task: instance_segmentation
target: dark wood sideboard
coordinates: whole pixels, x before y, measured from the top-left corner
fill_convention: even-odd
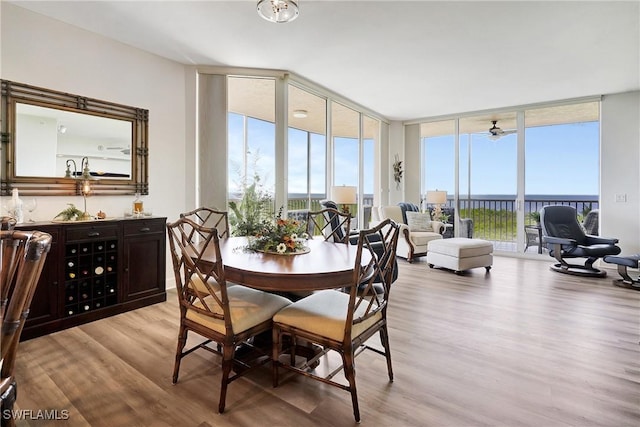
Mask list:
[[[53,238],[52,245],[31,304],[30,312],[21,336],[23,340],[47,334],[166,300],[165,270],[166,266],[166,218],[156,217],[139,218],[70,223],[41,222],[20,224],[16,228],[27,230],[39,230],[51,234]]]

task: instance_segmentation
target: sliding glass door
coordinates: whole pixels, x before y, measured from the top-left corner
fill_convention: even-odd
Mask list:
[[[422,190],[446,189],[449,196],[449,204],[455,206],[460,218],[472,218],[474,225],[474,237],[493,241],[495,250],[509,252],[544,253],[546,249],[541,244],[536,212],[544,205],[557,204],[575,206],[580,221],[589,210],[598,209],[599,167],[599,101],[525,109],[518,111],[464,117],[421,124],[423,177]],[[457,170],[456,184],[452,185],[448,177]]]

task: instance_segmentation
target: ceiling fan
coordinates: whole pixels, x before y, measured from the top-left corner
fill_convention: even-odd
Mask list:
[[[489,139],[496,140],[506,135],[512,134],[517,132],[517,130],[503,130],[499,127],[497,125],[497,120],[492,120],[492,124],[493,126],[488,130],[489,134]]]

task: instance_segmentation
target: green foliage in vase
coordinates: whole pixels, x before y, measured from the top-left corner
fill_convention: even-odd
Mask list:
[[[247,152],[247,157],[251,157],[253,163],[250,169],[254,171],[253,176],[240,175],[240,167],[236,167],[236,171],[240,177],[239,186],[242,193],[240,200],[229,202],[229,220],[233,236],[254,236],[267,225],[272,222],[274,213],[273,206],[273,197],[271,193],[267,191],[260,176],[260,172],[257,165],[259,160],[259,153],[252,154],[251,152]]]
[[[55,216],[54,219],[60,219],[66,221],[72,221],[77,220],[81,218],[83,214],[83,212],[76,208],[74,204],[69,203],[68,208],[62,211]]]
[[[306,223],[292,219],[282,219],[282,212],[283,208],[281,207],[278,214],[275,219],[265,224],[262,229],[255,234],[255,238],[249,243],[248,249],[253,250],[269,252],[276,252],[281,254],[290,253],[295,253],[305,248],[305,240],[309,238],[306,232]]]

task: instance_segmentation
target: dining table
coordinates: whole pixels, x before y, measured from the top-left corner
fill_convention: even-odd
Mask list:
[[[280,292],[299,291],[308,291],[341,288],[349,286],[353,283],[353,273],[357,252],[357,245],[329,242],[317,237],[305,241],[308,252],[296,254],[281,254],[261,252],[247,249],[249,242],[248,237],[227,237],[219,240],[221,255],[225,270],[225,277],[227,281],[266,291]],[[201,261],[206,262],[213,259],[210,247],[202,256]],[[365,266],[370,260],[370,254],[364,250],[361,261]]]
[[[225,281],[265,291],[291,295],[289,292],[344,288],[353,285],[353,276],[358,246],[349,244],[329,242],[320,237],[308,239],[305,244],[308,250],[303,253],[289,254],[266,253],[248,249],[249,237],[227,237],[219,240],[220,254],[225,268]],[[317,365],[318,355],[322,353],[322,348],[308,343],[298,343],[297,354],[307,359],[311,366]],[[262,348],[264,352],[268,352],[271,345],[271,334],[264,334],[254,338],[254,346]],[[217,260],[210,245],[201,255],[200,262],[209,263]],[[240,359],[253,357],[250,348],[244,347],[236,350],[236,357]],[[367,265],[371,259],[370,251],[363,251],[361,261],[363,266]],[[241,365],[234,364],[234,369],[243,369]]]

